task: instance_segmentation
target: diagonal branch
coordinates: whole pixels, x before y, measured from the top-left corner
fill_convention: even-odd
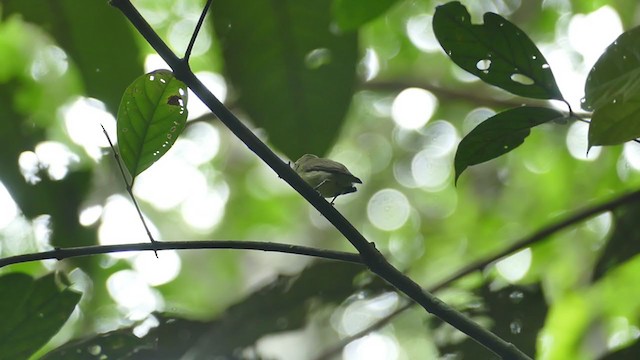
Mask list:
[[[302,246],[270,242],[250,241],[219,240],[217,241],[165,241],[152,243],[142,243],[111,245],[59,248],[50,251],[13,256],[0,259],[0,268],[14,264],[51,259],[63,260],[69,258],[111,253],[118,252],[145,251],[178,250],[213,249],[232,249],[255,250],[270,252],[276,252],[309,256],[318,258],[356,263],[362,263],[359,254],[338,251],[326,250]]]
[[[620,207],[640,200],[640,190],[636,190],[605,202],[582,210],[562,220],[543,228],[532,234],[515,242],[507,248],[485,259],[480,260],[461,269],[446,279],[436,284],[429,287],[429,291],[434,292],[438,291],[450,285],[454,282],[476,271],[481,270],[493,263],[518,251],[542,241],[559,231],[563,230],[578,223],[586,220],[594,216],[608,211],[612,211]],[[348,344],[368,334],[373,331],[381,328],[387,324],[394,318],[415,305],[415,303],[406,303],[385,317],[380,319],[369,327],[340,341],[329,349],[325,350],[322,354],[315,358],[315,360],[327,360],[332,358],[336,355]]]
[[[529,357],[512,345],[476,323],[423,289],[419,285],[389,263],[383,255],[347,220],[339,212],[293,171],[291,167],[281,159],[216,98],[200,81],[190,69],[188,63],[177,57],[160,38],[130,2],[129,0],[111,0],[111,4],[121,10],[129,20],[172,69],[176,76],[186,84],[238,138],[313,206],[356,248],[364,264],[374,273],[419,304],[425,309],[469,336],[482,345],[503,358],[514,359],[529,359]]]

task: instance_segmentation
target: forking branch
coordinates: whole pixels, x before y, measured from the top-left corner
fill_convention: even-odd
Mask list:
[[[382,254],[347,220],[330,204],[325,200],[250,130],[213,95],[192,72],[187,61],[176,56],[128,0],[111,0],[111,4],[121,10],[140,33],[172,69],[177,78],[186,83],[193,93],[201,99],[225,126],[293,188],[298,192],[328,220],[357,250],[364,264],[374,273],[382,278],[430,312],[469,336],[482,345],[503,358],[512,359],[530,359],[514,346],[474,322],[470,319],[424,290],[416,283],[390,264]]]

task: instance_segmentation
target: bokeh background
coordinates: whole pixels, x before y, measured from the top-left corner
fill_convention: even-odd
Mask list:
[[[640,181],[640,144],[587,149],[587,124],[575,122],[545,124],[534,129],[521,147],[501,158],[469,168],[454,187],[453,159],[459,140],[482,121],[499,111],[531,102],[482,83],[453,64],[436,41],[430,24],[437,1],[406,0],[390,2],[390,8],[357,29],[356,81],[335,82],[334,87],[351,91],[347,110],[323,155],[344,163],[363,183],[355,194],[339,197],[334,205],[399,268],[425,287],[444,280],[466,265],[491,256],[521,238],[580,209],[637,188]],[[41,1],[2,1],[0,7],[0,255],[4,257],[66,246],[146,242],[147,238],[129,198],[100,125],[115,139],[117,105],[126,86],[142,73],[167,67],[118,11],[105,2]],[[638,242],[632,219],[640,209],[629,206],[624,212],[601,214],[482,269],[437,294],[541,359],[598,359],[640,337],[637,245],[626,245],[626,257],[605,268],[601,260],[615,237]],[[279,242],[353,252],[348,242],[319,214],[227,130],[195,96],[190,93],[188,127],[167,155],[138,177],[133,190],[157,240],[243,240]],[[282,275],[295,275],[311,264],[310,258],[284,254],[223,250],[163,251],[157,260],[152,253],[124,253],[69,260],[20,264],[0,269],[0,273],[19,272],[40,275],[56,270],[66,272],[83,300],[61,332],[47,345],[48,350],[79,336],[132,327],[140,337],[159,323],[153,312],[163,312],[190,319],[211,320]],[[525,31],[543,52],[566,99],[578,110],[588,72],[602,52],[618,35],[640,23],[640,6],[634,1],[497,0],[463,2],[477,24],[485,11],[497,12]],[[314,310],[300,329],[261,336],[251,351],[269,359],[314,359],[335,344],[391,313],[405,302],[401,296],[389,292],[357,293],[334,305]],[[412,307],[386,325],[340,349],[335,356],[342,359],[493,358],[489,354],[420,309]],[[264,129],[244,105],[242,88],[226,77],[225,47],[209,16],[193,50],[191,67],[210,90],[269,144],[272,139],[309,137],[290,128],[278,130],[277,117]],[[193,0],[137,0],[133,3],[176,53],[183,54],[204,2]],[[322,48],[308,56],[303,66],[316,69],[340,58]],[[274,147],[286,161],[296,152]],[[259,77],[261,58],[251,58]],[[566,111],[562,102],[547,105]]]

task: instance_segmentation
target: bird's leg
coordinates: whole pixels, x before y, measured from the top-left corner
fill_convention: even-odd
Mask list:
[[[331,200],[330,204],[333,205],[334,205],[334,202],[339,195],[337,195]]]

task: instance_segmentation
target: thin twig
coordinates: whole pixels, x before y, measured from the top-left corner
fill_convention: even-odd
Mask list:
[[[171,68],[177,77],[183,81],[211,110],[230,131],[269,166],[285,181],[322,214],[357,250],[363,261],[371,271],[420,304],[424,309],[440,318],[499,356],[510,359],[531,359],[514,346],[479,325],[469,318],[422,289],[419,285],[392,265],[387,260],[376,248],[374,243],[370,243],[338,210],[324,199],[281,159],[214,96],[194,74],[186,63],[176,56],[145,20],[129,0],[111,0],[111,4],[118,8]]]
[[[88,256],[118,252],[145,251],[178,250],[213,249],[232,249],[255,250],[270,252],[276,252],[309,256],[318,258],[363,264],[358,254],[338,251],[326,250],[302,246],[270,242],[222,240],[215,241],[170,241],[156,242],[155,244],[143,243],[126,244],[60,248],[50,251],[13,256],[0,259],[0,268],[9,265],[51,259],[61,260],[74,257]]]
[[[428,288],[432,292],[436,292],[450,285],[454,282],[472,273],[482,269],[497,261],[547,238],[553,234],[559,231],[586,220],[591,217],[606,211],[611,211],[619,207],[636,201],[640,201],[640,190],[637,190],[598,205],[587,208],[564,219],[554,224],[548,226],[522,239],[515,242],[508,248],[483,260],[478,261],[468,266],[461,269],[451,276],[444,280]],[[335,356],[348,344],[384,326],[397,316],[415,305],[415,303],[407,303],[365,329],[342,340],[314,359],[317,360],[325,360],[330,359]]]
[[[198,34],[203,23],[209,8],[213,0],[207,0],[203,10],[197,23],[189,43],[184,55],[183,60],[186,64],[189,61],[193,47],[197,38]]]
[[[134,180],[133,178],[130,184],[127,179],[126,174],[122,166],[119,155],[114,146],[106,130],[102,124],[100,125],[102,129],[105,136],[106,137],[114,155],[115,160],[121,173],[127,191],[134,205],[140,219],[146,232],[149,239],[152,244],[157,244],[150,231],[146,221],[144,218],[140,208],[134,195],[132,189]],[[153,250],[157,259],[158,257],[157,251]]]

